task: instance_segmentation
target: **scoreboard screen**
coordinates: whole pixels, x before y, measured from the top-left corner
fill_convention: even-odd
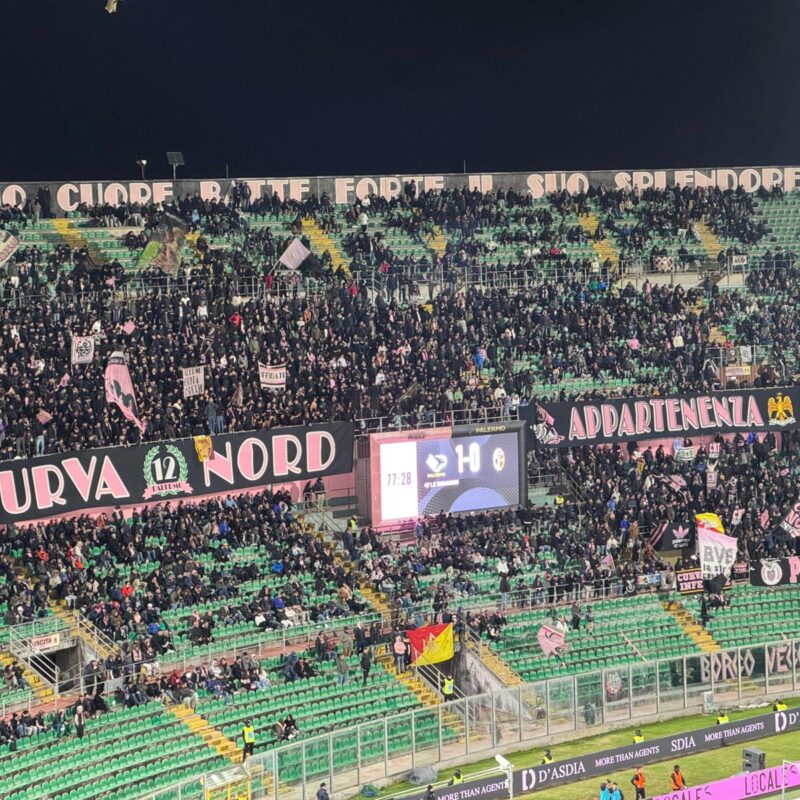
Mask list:
[[[448,512],[459,513],[518,506],[525,490],[521,477],[520,455],[525,453],[519,429],[498,424],[499,432],[475,433],[477,426],[461,429],[442,429],[424,432],[425,436],[384,438],[380,433],[372,444],[372,499],[373,525]]]

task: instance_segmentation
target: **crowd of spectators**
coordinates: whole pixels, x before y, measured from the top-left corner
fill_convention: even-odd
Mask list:
[[[627,378],[643,393],[702,390],[719,384],[709,356],[710,333],[717,325],[734,324],[730,344],[759,345],[789,357],[800,336],[791,311],[800,292],[794,260],[781,259],[765,278],[752,278],[752,292],[709,290],[646,284],[638,291],[630,284],[614,292],[594,292],[579,280],[544,284],[522,292],[441,292],[426,306],[369,299],[352,284],[333,287],[323,295],[242,300],[223,279],[186,291],[152,294],[124,304],[114,299],[110,288],[89,299],[59,293],[51,300],[2,308],[0,330],[7,346],[0,355],[0,455],[14,457],[137,442],[142,434],[105,401],[102,378],[108,355],[117,349],[126,352],[147,440],[284,425],[381,416],[425,423],[434,413],[509,414],[530,400],[536,386],[545,382],[555,390],[567,375],[601,383],[608,378]],[[287,364],[286,390],[266,394],[259,385],[257,363]],[[206,366],[206,394],[184,400],[181,366]],[[96,355],[92,364],[70,366],[71,335],[93,335]],[[779,376],[770,368],[758,376],[757,384],[772,385]],[[486,367],[494,370],[490,379],[480,379]],[[759,292],[766,279],[773,294]],[[136,327],[128,334],[123,329],[127,322]]]

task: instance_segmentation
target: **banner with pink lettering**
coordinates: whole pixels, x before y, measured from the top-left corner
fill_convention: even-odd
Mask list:
[[[800,414],[800,386],[768,389],[747,389],[686,395],[620,398],[587,402],[559,402],[535,401],[519,411],[527,420],[529,430],[528,447],[566,447],[639,441],[669,437],[673,438],[714,433],[745,433],[771,430],[777,432],[796,429],[799,425],[794,409],[796,404]]]
[[[793,762],[747,773],[739,774],[725,779],[655,796],[652,800],[743,800],[776,793],[782,790],[800,786],[800,762]]]
[[[201,460],[194,438],[149,443],[133,446],[60,453],[29,459],[16,459],[0,463],[0,524],[33,520],[76,512],[90,513],[119,506],[136,507],[145,503],[242,490],[351,472],[353,465],[353,424],[348,421],[303,427],[292,427],[213,436],[213,453]]]
[[[0,231],[0,266],[3,266],[15,253],[19,247],[19,239],[8,231]]]
[[[142,433],[147,425],[140,419],[133,385],[124,352],[114,351],[109,358],[105,373],[105,386],[107,402],[118,407],[127,420],[135,424]]]

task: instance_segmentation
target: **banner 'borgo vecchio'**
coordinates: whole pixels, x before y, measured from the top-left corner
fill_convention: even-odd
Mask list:
[[[790,430],[798,427],[795,406],[800,413],[800,387],[742,390],[659,397],[639,397],[599,400],[595,402],[532,402],[526,409],[530,435],[528,446],[567,447],[716,433]]]
[[[216,436],[212,437],[213,454],[203,462],[192,438],[149,443],[131,447],[108,448],[65,453],[39,458],[9,461],[0,464],[0,523],[18,522],[73,512],[200,496],[349,472],[352,468],[353,423],[338,422],[306,427],[291,427]]]

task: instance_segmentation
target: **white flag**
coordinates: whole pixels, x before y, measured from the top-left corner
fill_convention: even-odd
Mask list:
[[[205,391],[204,374],[204,366],[197,366],[195,367],[182,368],[183,384],[183,398],[189,398],[201,394]]]
[[[95,342],[93,336],[73,336],[71,348],[71,364],[81,364],[90,363],[94,360]]]
[[[736,538],[727,536],[704,526],[697,525],[697,543],[703,580],[712,579],[721,574],[729,579],[737,554],[738,542]]]
[[[259,363],[259,377],[261,388],[275,391],[286,387],[286,365],[272,366],[267,366]]]
[[[301,265],[311,254],[309,249],[305,247],[299,239],[294,239],[279,258],[279,262],[288,268],[294,270],[298,269]]]

